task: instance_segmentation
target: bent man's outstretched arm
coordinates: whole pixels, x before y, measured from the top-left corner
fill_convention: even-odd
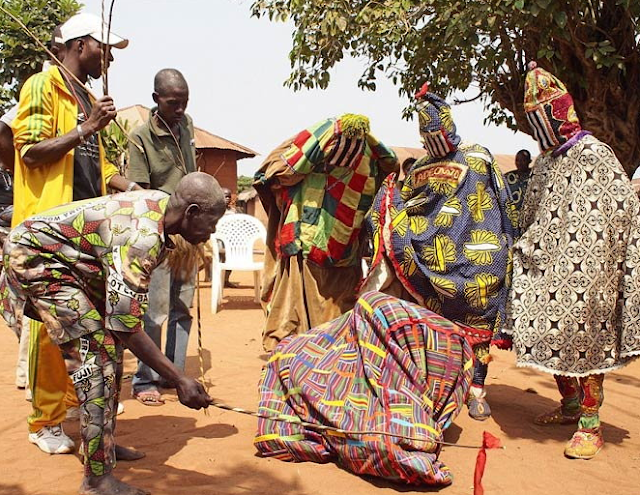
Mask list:
[[[144,331],[132,332],[114,332],[121,341],[131,350],[134,355],[154,370],[165,379],[174,384],[175,384],[180,402],[186,406],[195,409],[206,408],[212,403],[212,399],[206,392],[201,384],[195,380],[186,376],[184,373],[177,369],[173,363],[165,356]]]

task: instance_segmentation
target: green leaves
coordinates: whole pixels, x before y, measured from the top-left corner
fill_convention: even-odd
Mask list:
[[[126,176],[125,164],[128,156],[128,137],[115,122],[111,122],[109,125],[100,131],[100,135],[105,151],[107,161],[118,167],[121,175]],[[130,131],[131,127],[128,120],[118,119],[118,123],[126,132]]]
[[[4,13],[0,13],[0,63],[0,115],[9,109],[17,99],[20,87],[28,77],[40,71],[43,63],[48,57],[44,51],[21,29],[17,23]],[[36,37],[46,45],[50,42],[53,29],[56,25],[60,24],[79,11],[82,5],[75,0],[1,0],[3,7],[24,22]]]
[[[328,0],[320,2],[297,0],[256,0],[252,7],[254,15],[277,19],[290,18],[295,28],[290,56],[292,71],[286,83],[295,90],[312,87],[327,88],[332,70],[346,54],[364,61],[363,70],[357,84],[361,88],[375,91],[377,78],[384,77],[398,84],[400,93],[410,98],[420,85],[428,80],[433,91],[444,96],[468,88],[471,84],[486,96],[486,120],[530,132],[522,108],[526,63],[536,58],[559,76],[572,91],[578,112],[591,106],[593,101],[626,101],[616,112],[607,103],[607,118],[619,121],[602,123],[602,127],[613,130],[603,139],[614,146],[617,139],[622,140],[616,151],[629,149],[627,159],[632,163],[640,162],[640,130],[637,123],[640,113],[640,56],[640,1],[612,0],[607,2],[544,0],[394,0],[363,2],[359,0]],[[630,133],[612,132],[631,125]],[[412,114],[408,106],[405,116]]]
[[[560,28],[564,28],[567,24],[568,19],[567,14],[563,11],[557,11],[559,12],[554,12],[553,16],[556,23]]]

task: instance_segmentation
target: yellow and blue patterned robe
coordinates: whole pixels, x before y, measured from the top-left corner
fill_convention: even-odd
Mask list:
[[[367,222],[374,244],[372,270],[386,258],[393,267],[395,274],[406,290],[421,304],[446,318],[480,329],[498,331],[504,319],[511,266],[511,252],[516,222],[516,214],[502,175],[489,151],[478,145],[461,143],[456,150],[442,158],[425,157],[417,162],[408,175],[400,191],[396,188],[393,176],[388,177],[376,197]]]

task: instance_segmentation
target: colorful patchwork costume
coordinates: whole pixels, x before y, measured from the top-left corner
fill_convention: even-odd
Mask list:
[[[536,418],[538,424],[578,423],[578,429],[564,451],[568,457],[592,458],[604,445],[598,412],[603,399],[602,385],[603,373],[619,369],[640,353],[640,203],[625,172],[610,147],[581,129],[572,98],[561,81],[548,72],[533,65],[526,78],[524,108],[542,152],[535,163],[524,200],[520,223],[522,235],[514,246],[514,267],[507,328],[512,333],[518,364],[554,374],[563,399],[561,408]]]
[[[166,254],[163,220],[169,196],[161,191],[138,191],[76,202],[61,206],[31,217],[13,229],[5,245],[3,258],[4,270],[0,279],[0,312],[12,328],[18,328],[23,314],[44,322],[50,337],[69,357],[67,366],[81,404],[81,420],[82,452],[86,474],[98,476],[109,473],[115,464],[115,448],[114,431],[122,364],[122,347],[112,332],[137,332],[143,330],[142,317],[146,309],[150,273]]]
[[[336,317],[352,308],[356,301],[355,288],[361,280],[362,228],[364,217],[384,176],[398,167],[395,153],[370,134],[368,118],[347,113],[339,118],[326,119],[303,131],[274,150],[256,174],[255,186],[269,217],[266,260],[263,278],[262,301],[268,315],[262,341],[265,349],[272,350],[278,342],[291,333],[302,332]]]
[[[362,290],[379,290],[417,303],[451,320],[484,332],[486,336],[485,342],[475,348],[478,361],[473,391],[475,397],[483,399],[489,344],[493,334],[496,342],[504,338],[499,333],[504,318],[511,267],[511,249],[514,235],[515,211],[497,165],[489,151],[480,145],[464,143],[457,134],[449,105],[435,94],[429,92],[426,86],[416,95],[421,132],[428,155],[414,163],[400,191],[396,187],[394,176],[389,176],[376,196],[368,221],[374,245],[374,254],[369,275]],[[481,411],[476,419],[485,419],[485,412]],[[482,405],[489,414],[488,405],[483,401]]]
[[[350,471],[416,485],[449,485],[453,479],[448,467],[438,459],[443,434],[461,410],[471,382],[473,363],[472,349],[460,327],[422,307],[378,292],[368,292],[358,300],[353,310],[304,334],[287,338],[276,347],[265,367],[259,386],[260,396],[259,410],[261,414],[286,417],[352,431],[385,432],[396,434],[406,438],[386,436],[373,433],[347,436],[329,432],[322,433],[294,424],[260,418],[255,444],[262,455],[289,461],[337,462]]]

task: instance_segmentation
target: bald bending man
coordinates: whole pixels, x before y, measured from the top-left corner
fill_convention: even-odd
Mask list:
[[[153,108],[147,121],[135,129],[131,136],[128,178],[145,188],[160,190],[171,195],[182,177],[196,169],[194,130],[192,120],[185,112],[189,97],[189,88],[183,75],[177,69],[163,69],[155,75],[152,97],[157,106]],[[197,253],[180,242],[171,259],[159,266],[151,280],[149,309],[145,317],[145,330],[157,346],[161,349],[163,325],[168,318],[165,348],[165,354],[179,369],[184,370],[192,319],[190,311],[194,296],[197,270],[196,263],[192,263],[183,270],[172,270],[170,264],[184,266],[184,260],[197,260]],[[169,385],[141,360],[132,381],[132,393],[137,400],[146,405],[156,406],[164,404],[160,389]]]
[[[148,303],[148,289],[152,271],[164,260],[173,245],[169,235],[180,235],[188,242],[195,245],[208,239],[225,210],[223,195],[217,181],[207,174],[196,172],[183,177],[172,196],[160,191],[134,191],[67,204],[30,217],[12,231],[4,249],[4,270],[0,279],[0,310],[11,327],[19,330],[22,314],[44,321],[51,340],[68,355],[67,368],[76,388],[83,418],[81,429],[84,477],[79,493],[95,495],[141,495],[147,493],[115,479],[111,474],[116,458],[136,459],[141,453],[116,446],[114,437],[116,413],[121,380],[123,347],[127,348],[176,388],[180,402],[193,409],[206,408],[212,401],[200,384],[187,376],[164,356],[143,329],[143,319]]]

